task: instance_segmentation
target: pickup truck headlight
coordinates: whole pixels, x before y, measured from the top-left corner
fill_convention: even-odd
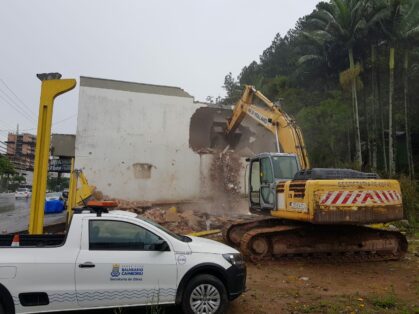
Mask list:
[[[228,261],[231,265],[236,266],[242,266],[244,265],[244,261],[242,255],[239,253],[230,253],[228,254],[223,254],[224,259]]]

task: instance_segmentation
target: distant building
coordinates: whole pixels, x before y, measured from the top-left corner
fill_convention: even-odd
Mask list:
[[[75,157],[75,142],[76,136],[72,134],[52,134],[51,141],[51,149],[50,147],[51,157],[49,163],[49,172],[56,172],[60,174],[65,173],[69,174],[71,171],[71,159]]]
[[[26,133],[19,134],[13,133],[9,133],[7,142],[7,155],[14,165],[16,169],[20,170],[33,171],[34,161],[35,156],[36,136],[32,134]]]

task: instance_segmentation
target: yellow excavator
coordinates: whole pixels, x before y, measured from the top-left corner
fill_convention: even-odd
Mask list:
[[[354,260],[384,260],[399,259],[407,252],[407,240],[401,232],[372,228],[364,225],[388,222],[403,219],[402,197],[399,183],[395,180],[381,179],[375,174],[346,169],[311,168],[305,146],[301,130],[294,119],[282,110],[280,105],[272,102],[252,86],[245,86],[241,99],[235,104],[232,116],[227,122],[226,136],[230,138],[247,115],[274,134],[277,152],[261,153],[249,159],[248,193],[250,211],[262,218],[247,220],[230,225],[222,231],[225,241],[240,248],[243,254],[254,261],[275,257],[309,257]]]

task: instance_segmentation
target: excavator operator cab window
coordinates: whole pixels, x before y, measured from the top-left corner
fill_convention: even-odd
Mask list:
[[[275,209],[276,183],[279,180],[291,180],[299,170],[299,166],[298,161],[295,155],[269,155],[269,156],[252,159],[250,166],[249,190],[250,206],[251,209],[260,210],[270,210]]]
[[[250,198],[251,208],[252,206],[259,207],[260,205],[260,181],[261,183],[260,176],[260,162],[259,160],[255,160],[251,162],[250,181]]]
[[[275,195],[273,187],[274,179],[274,173],[272,167],[271,159],[267,157],[260,160],[261,173],[260,171],[261,186],[260,190],[261,198],[261,205],[266,205],[264,207],[273,207],[275,199]]]
[[[275,178],[280,180],[289,179],[293,179],[295,175],[299,170],[299,168],[297,160],[295,156],[272,156],[272,162],[274,173]]]
[[[250,171],[250,178],[249,182],[250,188],[250,207],[253,209],[273,209],[275,204],[274,174],[271,161],[269,157],[265,157],[260,159],[256,159],[251,162]]]

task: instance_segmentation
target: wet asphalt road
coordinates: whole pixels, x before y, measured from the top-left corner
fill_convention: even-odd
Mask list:
[[[15,199],[14,193],[0,193],[0,233],[9,233],[26,230],[28,229],[29,220],[30,204],[31,199]],[[51,214],[45,215],[45,225],[60,223],[65,221],[66,213],[65,211],[57,214]]]

